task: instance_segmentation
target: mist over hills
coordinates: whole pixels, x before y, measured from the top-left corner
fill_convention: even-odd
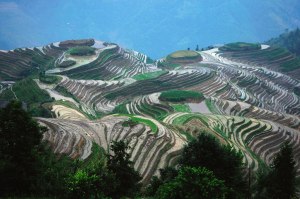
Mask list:
[[[225,43],[238,41],[261,42],[280,34],[286,29],[294,29],[300,25],[300,2],[296,0],[290,0],[286,1],[280,0],[271,1],[249,0],[240,1],[236,0],[224,1],[218,0],[208,1],[186,0],[182,1],[177,0],[173,1],[163,0],[141,1],[137,0],[129,1],[118,0],[114,1],[103,0],[99,1],[94,0],[84,1],[31,1],[20,0],[16,1],[0,1],[0,49],[13,49],[18,47],[41,46],[47,43],[69,39],[92,38],[98,38],[108,41],[117,43],[123,47],[133,49],[144,53],[153,58],[159,58],[175,50],[189,48],[194,49],[198,43],[201,48],[212,44]]]

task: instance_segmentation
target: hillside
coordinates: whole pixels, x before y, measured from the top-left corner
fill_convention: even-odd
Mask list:
[[[86,159],[92,154],[93,142],[107,150],[114,140],[127,140],[131,147],[130,152],[134,167],[141,175],[143,185],[147,184],[153,175],[158,175],[159,169],[176,164],[184,146],[204,129],[226,144],[231,146],[243,153],[243,161],[254,173],[272,162],[273,156],[279,151],[281,143],[288,141],[293,147],[297,170],[297,177],[300,177],[300,99],[299,92],[300,82],[297,75],[300,67],[299,60],[288,51],[278,47],[246,43],[228,44],[222,47],[203,51],[178,51],[156,61],[151,60],[148,56],[133,50],[125,49],[116,44],[89,39],[87,40],[71,40],[53,43],[42,47],[18,49],[10,51],[0,51],[0,99],[10,99],[17,98],[25,102],[40,124],[49,127],[42,139],[49,141],[55,153],[68,155],[73,158]],[[249,172],[245,168],[245,175]]]
[[[286,48],[291,52],[297,55],[298,56],[300,56],[300,31],[298,27],[297,29],[292,31],[286,32],[280,35],[279,37],[273,38],[266,42],[269,45],[278,46]]]
[[[254,66],[261,67],[261,66],[272,70],[284,73],[297,79],[299,79],[300,71],[300,58],[295,55],[288,50],[286,48],[274,45],[268,46],[270,45],[263,45],[259,48],[257,48],[257,44],[251,44],[247,43],[246,48],[245,45],[241,46],[241,42],[227,44],[220,48],[220,52],[222,56],[230,59],[239,62],[250,64]]]

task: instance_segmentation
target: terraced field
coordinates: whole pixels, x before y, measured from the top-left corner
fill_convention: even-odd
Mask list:
[[[0,99],[23,98],[36,104],[37,101],[30,98],[35,93],[42,93],[45,97],[38,105],[51,112],[48,118],[37,117],[38,121],[49,129],[44,135],[44,139],[48,140],[56,153],[63,153],[75,158],[85,159],[92,154],[91,146],[95,143],[107,150],[113,140],[127,140],[132,148],[129,152],[135,168],[143,177],[142,183],[147,184],[153,175],[157,175],[160,168],[176,164],[184,145],[203,130],[215,136],[224,144],[228,144],[237,149],[244,155],[245,169],[248,165],[254,172],[271,163],[274,156],[279,150],[281,144],[286,141],[292,144],[297,165],[297,176],[300,177],[300,103],[299,92],[300,84],[298,75],[289,76],[289,70],[299,67],[297,61],[287,52],[275,47],[265,45],[241,43],[231,46],[225,50],[216,48],[204,51],[193,52],[186,57],[184,53],[180,53],[180,59],[189,60],[195,55],[194,61],[172,63],[168,58],[154,61],[142,53],[122,48],[116,44],[90,40],[70,41],[52,43],[43,47],[28,49],[19,49],[7,52],[0,52]],[[77,46],[93,49],[93,53],[79,56],[67,52]],[[21,87],[23,81],[17,81],[26,76],[34,92],[29,95],[23,92],[31,92]],[[55,79],[55,81],[45,81],[39,76],[40,72],[50,79]],[[163,93],[171,93],[171,98],[181,100],[166,100]],[[180,95],[185,94],[193,94],[190,99]]]

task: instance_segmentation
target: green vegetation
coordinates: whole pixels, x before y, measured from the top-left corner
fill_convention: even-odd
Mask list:
[[[226,198],[227,193],[227,189],[223,181],[216,178],[212,171],[202,167],[183,167],[179,169],[178,174],[175,178],[161,185],[156,193],[155,198],[161,199],[180,198],[187,198],[194,199],[198,198],[205,199],[222,199]]]
[[[281,146],[281,150],[275,157],[272,164],[269,172],[265,174],[261,174],[258,181],[257,190],[257,198],[260,199],[274,198],[283,199],[291,199],[295,197],[297,184],[296,183],[296,173],[295,166],[296,164],[293,158],[293,150],[291,146],[286,142]]]
[[[268,44],[272,46],[279,46],[285,48],[287,48],[290,52],[294,53],[298,56],[300,56],[300,31],[298,27],[296,30],[288,32],[288,31],[282,34],[279,37],[275,38],[270,39],[272,40],[267,41],[267,45]]]
[[[128,145],[125,142],[122,141],[118,142],[112,142],[111,149],[114,155],[106,155],[108,161],[99,161],[95,157],[95,161],[87,166],[77,169],[74,173],[70,175],[66,182],[66,185],[68,193],[68,198],[113,198],[132,197],[136,195],[140,188],[138,182],[140,178],[139,174],[132,168],[132,163],[129,159],[130,155],[125,151],[129,149]]]
[[[154,60],[147,56],[146,61],[147,64],[154,64],[156,62]]]
[[[237,42],[235,43],[230,43],[223,46],[219,48],[219,50],[224,51],[246,51],[257,50],[261,49],[261,45],[257,43],[249,43],[241,42]]]
[[[40,72],[39,76],[39,80],[43,83],[48,84],[55,84],[60,82],[62,78],[58,76],[50,75],[46,75],[45,72]]]
[[[176,102],[194,101],[199,101],[203,99],[203,94],[198,92],[193,91],[177,90],[168,90],[170,91],[166,91],[162,92],[160,96],[159,95],[159,99],[163,101]]]
[[[55,88],[55,90],[61,94],[62,95],[66,97],[69,97],[73,99],[77,102],[79,102],[79,100],[71,93],[64,87],[59,85],[58,84]]]
[[[211,99],[207,99],[206,98],[205,103],[211,113],[218,114],[219,114],[219,112],[214,104],[214,103]]]
[[[300,96],[300,87],[295,87],[293,90],[293,91],[296,95]]]
[[[130,118],[133,122],[142,123],[150,127],[152,131],[152,132],[157,133],[158,131],[158,127],[150,120],[137,117],[133,116]]]
[[[0,197],[17,196],[31,196],[33,195],[45,197],[59,195],[64,193],[63,185],[63,179],[67,177],[67,173],[73,169],[73,161],[65,157],[57,158],[44,143],[41,143],[42,134],[46,129],[39,126],[37,122],[32,119],[29,114],[22,109],[21,103],[13,101],[6,107],[0,110],[0,160],[1,164],[0,171]]]
[[[129,117],[129,118],[128,122],[126,122],[122,125],[129,126],[129,124],[133,124],[133,125],[138,123],[142,123],[150,127],[152,131],[152,132],[156,133],[158,132],[158,128],[156,124],[154,124],[151,120],[137,117],[133,115],[127,114],[120,114],[118,115],[123,115]]]
[[[10,81],[10,80],[14,81],[22,79],[33,75],[38,76],[39,72],[42,71],[47,70],[53,67],[54,67],[54,58],[50,56],[46,55],[42,53],[36,48],[32,49],[34,50],[28,49],[16,49],[13,51],[11,51],[10,56],[6,56],[1,58],[0,63],[0,79]]]
[[[126,107],[126,103],[122,103],[122,104],[117,105],[112,112],[112,113],[117,114],[129,114]]]
[[[97,58],[97,59],[92,62],[88,64],[84,65],[84,67],[79,67],[71,69],[67,71],[61,72],[62,75],[66,75],[71,78],[78,79],[92,79],[96,80],[103,79],[107,78],[107,74],[103,73],[102,73],[103,68],[98,66],[100,66],[110,61],[119,57],[121,56],[115,52],[119,49],[115,48],[110,48],[112,49],[106,49],[101,52]]]
[[[70,55],[79,56],[85,56],[94,55],[95,53],[95,48],[87,46],[78,46],[76,47],[71,48],[66,52],[69,53]]]
[[[173,53],[167,56],[167,60],[169,61],[169,59],[185,58],[194,58],[199,56],[199,53],[195,52],[196,51],[181,50],[179,51],[173,52]]]
[[[177,51],[170,54],[166,57],[166,61],[172,63],[184,63],[197,62],[202,60],[202,58],[200,54],[195,51],[183,50],[179,50],[181,51]]]
[[[138,182],[142,179],[141,178],[138,173],[134,170],[132,161],[130,161],[130,154],[126,152],[131,148],[123,141],[118,141],[120,142],[113,141],[111,147],[111,149],[114,155],[108,155],[107,167],[109,171],[116,175],[116,180],[115,184],[117,185],[116,190],[117,190],[112,197],[115,198],[120,198],[123,196],[133,197],[139,190],[140,186]]]
[[[4,92],[0,94],[1,99],[9,100],[14,99],[16,95],[17,99],[21,101],[26,103],[28,108],[29,113],[33,116],[36,116],[51,117],[51,115],[50,111],[45,109],[42,105],[44,103],[48,102],[52,102],[53,100],[46,91],[40,89],[34,80],[30,79],[31,78],[26,78],[26,79],[16,82],[12,87],[12,89],[5,90]]]
[[[136,75],[132,77],[133,79],[138,80],[142,80],[155,78],[168,73],[167,71],[162,70],[160,71],[156,71],[147,73],[139,74]]]
[[[184,166],[195,167],[204,167],[212,171],[218,179],[224,180],[226,187],[228,187],[228,197],[233,199],[236,198],[244,198],[246,189],[245,186],[245,182],[243,179],[243,171],[242,154],[238,152],[230,146],[223,146],[213,137],[207,134],[201,133],[196,140],[191,141],[184,149],[181,160],[180,159],[180,164]]]
[[[216,198],[241,199],[246,198],[246,189],[243,170],[242,155],[229,146],[223,146],[213,137],[202,132],[196,139],[191,140],[185,148],[179,161],[179,166],[177,169],[168,167],[160,171],[161,177],[153,177],[147,189],[146,194],[149,196],[155,196],[155,198],[185,198],[184,196],[188,195],[188,198]]]
[[[12,102],[5,108],[0,110],[0,197],[65,198],[135,198],[139,196],[147,196],[155,198],[200,198],[245,199],[250,193],[246,187],[242,154],[228,145],[222,145],[213,137],[203,132],[195,139],[191,139],[187,146],[185,146],[176,168],[170,167],[160,170],[160,177],[153,177],[145,192],[140,192],[141,186],[138,182],[142,179],[133,168],[133,164],[130,160],[129,145],[125,141],[113,142],[110,146],[111,153],[107,153],[94,142],[92,148],[92,153],[85,161],[73,160],[62,155],[58,156],[53,154],[46,143],[41,143],[42,134],[47,128],[40,127],[22,107],[20,102]],[[260,176],[258,182],[252,191],[252,196],[258,199],[278,198],[283,199],[293,199],[297,186],[295,178],[296,174],[292,148],[289,144],[285,143],[275,158],[269,172]],[[126,115],[130,118],[123,125],[131,127],[139,123],[149,124],[149,120],[130,115]]]
[[[254,49],[250,51],[243,50],[239,51],[238,50],[232,51],[234,50],[230,51],[235,53],[229,55],[232,57],[236,59],[238,59],[250,61],[260,63],[262,62],[266,64],[269,64],[274,67],[274,66],[278,66],[281,71],[283,72],[287,72],[295,70],[300,68],[300,58],[291,53],[290,51],[285,48],[280,47],[276,46],[272,46],[268,48],[263,50],[256,50]],[[230,50],[224,50],[222,46],[219,50],[223,50],[225,52]]]
[[[139,175],[133,168],[130,156],[127,152],[129,148],[128,144],[122,141],[118,142],[112,142],[111,147],[112,155],[105,153],[104,150],[94,143],[92,147],[92,155],[88,157],[85,161],[73,160],[62,155],[58,156],[52,153],[46,143],[41,143],[42,133],[46,131],[46,127],[40,127],[36,121],[34,121],[26,111],[22,109],[21,103],[13,101],[5,108],[0,110],[0,191],[0,198],[27,198],[112,198],[133,197],[139,192],[140,186],[138,182],[141,179]]]
[[[191,111],[188,105],[184,104],[171,104],[171,105],[174,109],[175,112],[191,112]]]

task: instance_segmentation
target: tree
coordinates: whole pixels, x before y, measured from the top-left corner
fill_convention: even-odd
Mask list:
[[[169,182],[162,185],[158,190],[155,198],[162,199],[170,199],[168,198],[177,199],[199,199],[197,198],[206,199],[212,199],[210,198],[218,199],[222,199],[226,198],[227,190],[226,185],[225,187],[224,182],[216,178],[213,173],[205,168],[201,167],[182,167],[179,171],[179,175]]]
[[[146,189],[146,193],[144,193],[148,196],[154,196],[161,185],[162,185],[169,182],[178,176],[178,170],[172,167],[167,167],[163,169],[160,169],[160,177],[154,176],[152,178],[149,184]]]
[[[119,191],[112,195],[113,198],[119,198],[122,196],[132,196],[139,191],[140,187],[139,183],[138,182],[142,179],[139,175],[134,169],[130,160],[130,154],[126,152],[129,148],[128,144],[123,141],[113,141],[111,147],[112,155],[108,155],[108,161],[107,166],[108,170],[114,174],[116,178],[117,190]]]
[[[18,194],[26,194],[30,192],[31,187],[35,180],[38,174],[38,170],[36,166],[37,160],[37,154],[36,152],[39,146],[42,136],[42,134],[45,129],[40,127],[37,122],[32,119],[26,111],[22,109],[22,104],[16,101],[12,101],[4,108],[0,110],[0,196],[6,195],[11,193]]]
[[[189,143],[184,149],[180,162],[180,166],[199,167],[204,167],[212,171],[219,180],[224,180],[225,184],[229,189],[229,198],[241,198],[245,197],[246,189],[246,185],[245,181],[243,177],[243,170],[242,155],[230,146],[224,146],[219,143],[215,138],[205,133],[201,133],[197,138]]]
[[[195,50],[198,51],[199,51],[199,45],[197,45]]]
[[[45,127],[41,127],[26,111],[22,109],[22,104],[16,101],[12,101],[4,108],[0,110],[0,197],[5,196],[48,196],[61,196],[65,194],[66,189],[64,180],[74,168],[74,161],[67,157],[63,156],[59,158],[50,150],[47,143],[42,143],[41,140],[43,132],[47,130]]]
[[[261,175],[258,181],[258,189],[257,198],[262,199],[262,198],[285,199],[291,199],[295,195],[296,187],[296,177],[295,162],[293,158],[293,151],[291,146],[286,142],[281,146],[281,150],[275,157],[273,162],[271,166],[271,170],[265,175]]]

